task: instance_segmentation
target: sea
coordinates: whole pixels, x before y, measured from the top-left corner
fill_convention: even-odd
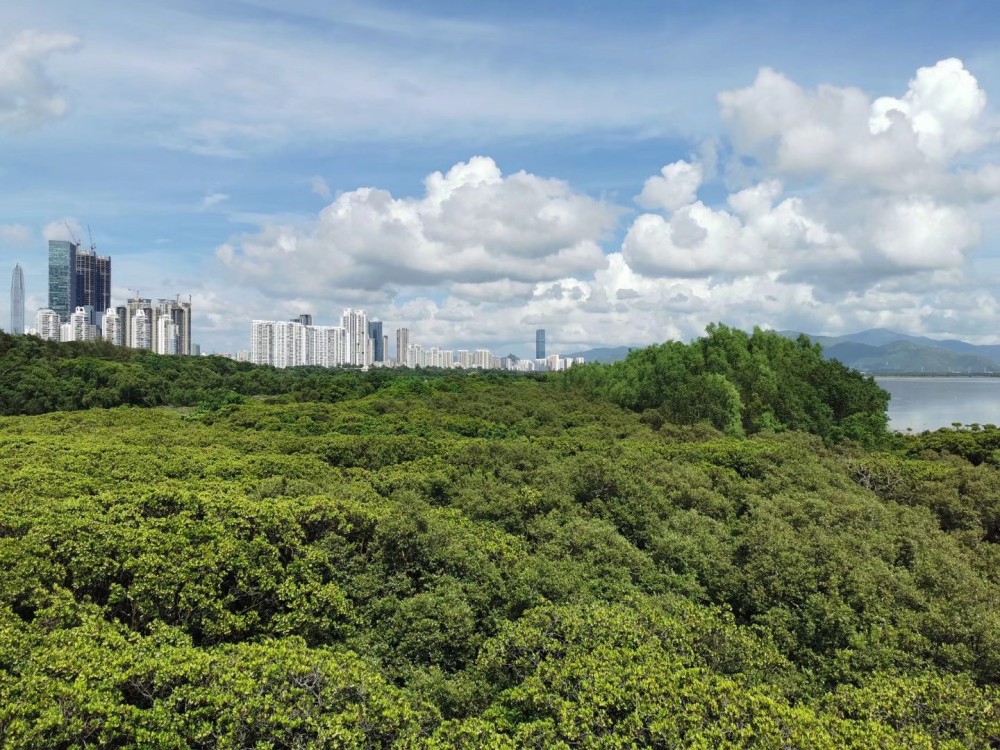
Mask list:
[[[1000,425],[1000,377],[904,377],[878,376],[875,381],[892,395],[889,407],[890,429],[905,432],[909,430],[918,432],[952,426],[956,423],[967,425],[975,423]]]

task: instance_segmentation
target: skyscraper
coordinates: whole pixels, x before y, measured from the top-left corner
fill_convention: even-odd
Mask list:
[[[409,345],[409,329],[405,327],[397,329],[396,335],[396,363],[405,366],[409,366],[407,362],[407,352]]]
[[[545,330],[543,329],[536,329],[535,359],[545,359],[546,355]]]
[[[156,346],[155,350],[157,354],[170,355],[176,355],[179,353],[180,337],[179,328],[169,315],[160,315],[157,319],[157,323]]]
[[[62,322],[68,322],[69,316],[78,305],[77,296],[76,271],[78,245],[72,242],[64,241],[50,240],[48,244],[49,255],[48,296],[48,309],[54,310]]]
[[[384,361],[383,335],[383,326],[382,321],[368,321],[367,327],[368,331],[367,335],[373,342],[374,349],[372,359],[376,362],[380,362]]]
[[[342,316],[342,325],[346,330],[348,350],[347,354],[348,358],[346,364],[362,367],[367,367],[372,361],[372,347],[369,342],[369,338],[367,317],[364,311],[359,309],[344,309]]]
[[[111,305],[111,259],[107,256],[101,256],[90,250],[82,250],[77,247],[74,264],[75,304],[79,306],[91,306],[93,310],[98,312],[106,310]]]
[[[12,334],[24,334],[24,299],[25,295],[24,288],[24,280],[22,268],[18,262],[14,267],[12,275],[10,298],[11,302],[10,323]]]
[[[127,347],[134,348],[144,348],[149,349],[153,348],[152,338],[155,331],[153,324],[154,310],[151,299],[138,297],[127,299],[124,311],[123,320],[123,338]],[[137,338],[134,330],[136,323],[136,316],[139,311],[144,312],[145,324],[149,329],[145,339],[141,336]],[[148,340],[147,345],[140,347],[135,345],[136,341]]]
[[[191,301],[181,302],[178,296],[177,300],[160,299],[154,313],[157,322],[160,318],[169,318],[172,323],[177,326],[178,342],[174,354],[187,355],[191,354]],[[157,324],[155,332],[158,337],[159,329]],[[159,350],[159,345],[156,341],[154,348]]]

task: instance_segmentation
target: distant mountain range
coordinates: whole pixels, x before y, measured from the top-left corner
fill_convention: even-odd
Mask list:
[[[1000,345],[977,345],[954,339],[939,340],[899,333],[885,329],[871,329],[856,333],[835,337],[807,334],[811,340],[822,345],[826,358],[837,359],[847,366],[873,374],[1000,374]],[[782,331],[778,334],[795,339],[801,334],[795,331]]]
[[[565,356],[569,358],[583,357],[587,363],[595,362],[604,363],[608,363],[624,359],[633,347],[623,346],[618,347],[604,347],[591,349],[570,354]]]
[[[941,340],[895,332],[887,329],[870,329],[842,336],[826,336],[807,334],[811,340],[822,345],[826,357],[838,360],[850,367],[872,374],[924,374],[933,375],[964,374],[1000,374],[1000,345],[976,345],[956,339]],[[583,357],[588,362],[606,363],[624,359],[633,347],[622,346],[597,348],[566,355],[572,357]],[[796,331],[780,331],[778,334],[795,340],[801,333]]]

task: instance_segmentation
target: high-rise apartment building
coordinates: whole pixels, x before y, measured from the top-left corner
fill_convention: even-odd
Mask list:
[[[545,329],[537,329],[535,339],[535,359],[546,359],[546,352]]]
[[[131,317],[129,346],[134,349],[152,349],[152,316],[148,314],[147,309],[141,307],[136,309],[134,315]]]
[[[104,311],[111,303],[111,257],[97,255],[94,251],[77,248],[74,262],[75,305],[80,306],[90,306],[95,311]]]
[[[316,345],[316,354],[314,364],[325,367],[337,367],[346,363],[348,349],[346,331],[342,326],[319,326],[312,329],[315,333]]]
[[[327,367],[332,367],[350,364],[349,357],[353,348],[348,339],[348,332],[343,326],[305,326],[295,321],[264,321],[256,320],[251,323],[251,343],[249,360],[255,364],[269,365],[282,368],[308,365]]]
[[[348,353],[348,360],[345,364],[361,367],[366,367],[371,364],[373,347],[369,338],[367,316],[363,310],[345,309],[342,315],[342,325],[346,330],[346,335],[349,348]]]
[[[104,340],[116,346],[125,346],[123,315],[119,315],[119,311],[124,311],[124,308],[109,307],[105,312],[102,324],[102,332]]]
[[[405,327],[396,330],[396,364],[404,366],[409,366],[406,361],[407,356],[407,352],[409,348],[409,329]]]
[[[485,369],[490,369],[492,355],[489,350],[476,350],[472,359],[472,366],[476,368]]]
[[[274,323],[273,366],[282,368],[305,365],[304,337],[304,327],[300,323],[279,321]]]
[[[13,270],[12,275],[10,297],[11,304],[10,319],[10,329],[13,334],[24,334],[24,320],[25,300],[24,281],[23,270],[19,263],[16,263]]]
[[[155,353],[165,355],[179,355],[180,337],[178,325],[174,322],[169,315],[159,315],[156,320]]]
[[[78,245],[69,241],[49,240],[48,245],[49,264],[48,269],[48,308],[56,312],[62,322],[68,321],[69,315],[77,307],[76,260]]]
[[[312,314],[304,313],[291,320],[291,322],[297,322],[304,326],[313,326],[313,318]]]
[[[176,354],[185,355],[191,355],[191,301],[181,302],[178,298],[174,300],[160,299],[155,310],[156,319],[167,318],[177,329],[177,339]],[[157,352],[160,347],[157,341]]]
[[[383,322],[374,320],[367,323],[367,334],[373,343],[372,361],[377,362],[381,362],[385,361],[384,343],[383,334]]]
[[[60,325],[60,319],[57,312],[48,308],[42,308],[37,311],[35,328],[38,336],[44,340],[56,341],[60,341],[61,334]]]
[[[127,347],[134,348],[152,348],[152,330],[153,308],[151,298],[134,297],[127,300],[124,311],[124,324],[123,337]],[[151,327],[146,337],[150,343],[144,347],[135,346],[135,340],[144,340],[141,336],[137,339],[134,331],[137,316],[140,311],[144,314],[145,324]]]
[[[61,324],[60,340],[65,342],[72,341],[94,341],[97,337],[97,328],[92,322],[93,312],[87,307],[77,306],[67,322]]]
[[[134,348],[148,348],[157,353],[189,355],[192,349],[191,324],[191,301],[183,302],[178,300],[160,299],[154,304],[151,298],[134,297],[127,300],[126,305],[115,309],[124,345]],[[133,331],[140,310],[149,329],[148,336],[148,346],[136,347],[133,342],[137,340],[146,341],[145,335],[137,339]],[[110,308],[105,314],[105,319],[112,312]],[[165,338],[161,342],[161,332]]]
[[[251,340],[250,361],[255,364],[264,365],[274,365],[274,321],[253,320],[251,324]]]

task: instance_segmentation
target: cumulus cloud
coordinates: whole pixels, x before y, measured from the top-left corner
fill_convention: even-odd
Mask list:
[[[691,337],[713,319],[743,326],[761,325],[833,333],[875,326],[964,335],[976,330],[992,334],[1000,305],[986,281],[969,276],[970,260],[984,237],[980,223],[1000,202],[1000,166],[988,160],[996,135],[986,114],[986,94],[960,60],[949,59],[918,70],[902,95],[874,97],[858,88],[823,85],[811,90],[770,69],[762,69],[749,87],[719,94],[721,114],[730,127],[729,162],[724,168],[730,192],[721,200],[709,201],[701,194],[714,171],[719,148],[700,149],[712,163],[702,166],[698,160],[671,162],[647,180],[636,202],[648,211],[637,216],[628,228],[619,250],[592,279],[592,294],[602,294],[631,320],[629,331],[643,340],[659,340],[667,330]],[[606,315],[600,328],[614,329]]]
[[[660,175],[647,179],[637,202],[645,208],[662,210],[672,212],[686,205],[693,203],[703,178],[703,171],[700,163],[692,163],[682,160],[663,166]]]
[[[767,277],[778,282],[811,282],[820,298],[858,288],[871,288],[891,278],[911,278],[916,284],[926,273],[959,273],[982,238],[969,203],[999,194],[1000,169],[991,164],[963,172],[954,161],[983,147],[994,138],[982,123],[986,99],[975,78],[959,60],[949,59],[919,70],[903,96],[873,98],[859,89],[821,85],[811,92],[774,70],[761,69],[751,87],[719,94],[722,116],[732,125],[734,161],[757,160],[757,170],[768,176],[726,196],[725,206],[710,206],[697,199],[703,173],[697,162],[675,162],[647,181],[637,203],[658,212],[639,215],[628,229],[621,248],[623,259],[637,272],[654,277]],[[786,189],[785,180],[796,184],[796,190]]]
[[[939,160],[975,150],[988,141],[990,136],[977,125],[986,104],[986,96],[971,73],[965,69],[961,60],[951,58],[939,62],[934,66],[920,68],[902,98],[880,97],[872,103],[869,124],[870,131],[876,135],[885,133],[895,128],[907,129],[915,136],[918,150],[930,159]]]
[[[669,162],[645,181],[634,202],[643,210],[632,219],[618,248],[606,246],[621,210],[573,191],[566,183],[522,172],[505,176],[488,157],[477,157],[426,177],[423,196],[408,198],[370,187],[340,193],[313,221],[266,224],[254,234],[233,238],[216,252],[232,278],[261,292],[260,299],[337,300],[337,305],[360,303],[392,327],[408,325],[412,340],[429,346],[509,348],[528,352],[533,328],[546,327],[551,350],[567,352],[597,344],[636,344],[697,336],[710,321],[831,333],[880,326],[925,333],[993,333],[1000,305],[986,282],[969,276],[970,261],[984,234],[980,221],[1000,203],[1000,167],[987,158],[994,136],[988,125],[985,96],[971,73],[956,59],[921,68],[903,90],[882,98],[852,87],[821,86],[808,90],[778,72],[763,69],[749,87],[720,94],[719,103],[730,137],[703,141],[691,158]]]
[[[75,50],[81,42],[78,38],[68,34],[22,31],[6,47],[0,48],[0,125],[10,130],[20,130],[32,128],[65,115],[69,109],[69,102],[60,95],[58,86],[52,81],[46,70],[46,62],[55,53]]]
[[[980,236],[980,226],[959,207],[936,204],[929,199],[920,197],[888,202],[878,216],[872,234],[873,243],[881,251],[885,258],[903,268],[922,269],[942,269],[960,266],[964,259],[964,251],[978,243]]]
[[[727,196],[729,210],[710,207],[697,199],[676,208],[666,216],[655,214],[641,214],[630,227],[622,244],[622,255],[633,269],[649,275],[684,276],[776,273],[780,275],[823,270],[857,261],[861,254],[844,235],[827,227],[822,221],[812,216],[804,201],[798,197],[787,197],[776,203],[783,193],[782,184],[776,180],[768,180]]]
[[[377,188],[362,188],[342,194],[308,225],[265,226],[256,234],[235,238],[218,249],[217,257],[236,278],[278,296],[298,289],[320,296],[336,290],[358,290],[376,295],[403,286],[416,287],[455,284],[457,289],[476,297],[472,286],[504,281],[527,282],[576,274],[591,274],[606,262],[600,244],[617,221],[618,211],[615,207],[572,191],[565,182],[521,172],[505,176],[489,157],[476,157],[453,166],[447,173],[435,172],[426,178],[423,198],[397,198]]]
[[[903,192],[947,187],[939,172],[949,158],[975,150],[996,139],[996,132],[982,120],[987,98],[975,78],[958,59],[948,59],[918,70],[902,97],[882,96],[874,100],[859,88],[822,85],[811,92],[770,68],[761,69],[751,87],[718,94],[723,118],[732,125],[734,144],[741,153],[760,159],[766,167],[785,175],[823,174],[831,178]]]

